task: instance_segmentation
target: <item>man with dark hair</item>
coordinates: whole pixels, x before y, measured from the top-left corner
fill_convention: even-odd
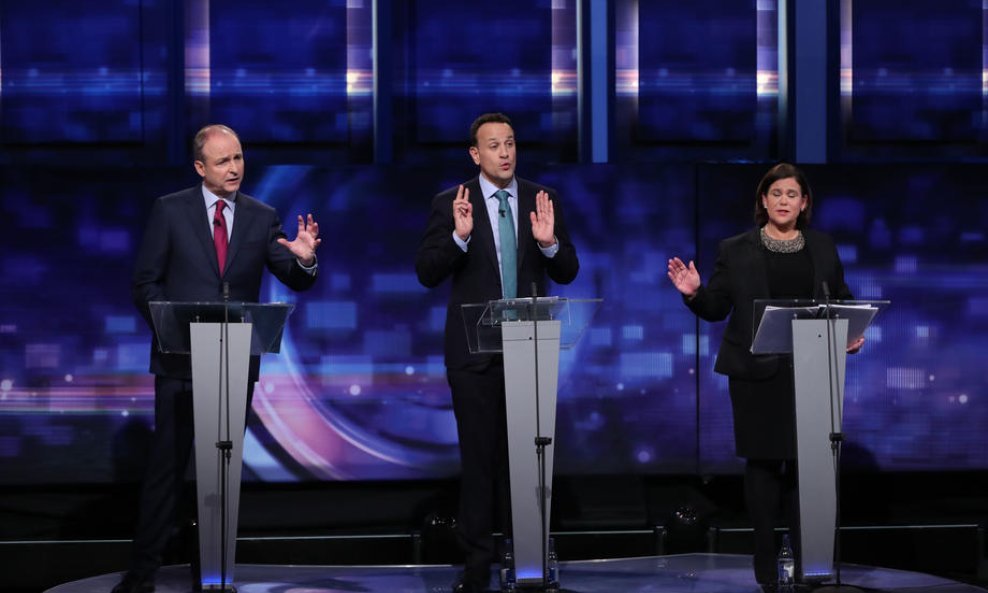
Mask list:
[[[265,267],[294,291],[309,289],[316,281],[316,249],[320,243],[317,224],[310,213],[306,219],[298,215],[297,239],[288,242],[275,209],[239,191],[244,173],[244,157],[238,135],[225,125],[209,125],[198,131],[193,142],[194,166],[203,181],[200,185],[159,198],[154,204],[137,257],[132,282],[132,298],[150,326],[149,301],[222,301],[226,284],[230,301],[257,302]],[[148,593],[154,590],[154,578],[173,526],[193,443],[191,360],[189,355],[162,353],[152,339],[150,370],[155,376],[155,430],[143,485],[131,567],[112,593]],[[248,403],[259,371],[259,357],[251,357],[248,387]]]
[[[462,470],[457,537],[465,553],[464,575],[454,590],[458,593],[475,593],[487,590],[494,553],[493,515],[496,508],[503,529],[510,529],[504,369],[501,355],[469,353],[460,305],[499,299],[531,296],[533,283],[539,296],[546,295],[546,277],[564,285],[575,279],[580,265],[564,223],[560,203],[554,191],[515,176],[516,150],[514,131],[509,118],[497,112],[478,116],[471,127],[470,156],[480,169],[479,176],[434,197],[428,224],[416,256],[416,271],[420,282],[431,289],[451,277],[452,287],[448,304],[445,331],[445,360],[457,426]]]

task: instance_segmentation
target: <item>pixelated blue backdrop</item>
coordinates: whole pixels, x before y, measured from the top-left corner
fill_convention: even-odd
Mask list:
[[[149,333],[128,298],[133,255],[153,198],[197,183],[186,144],[195,129],[220,120],[241,132],[249,163],[245,190],[276,207],[286,221],[311,210],[323,228],[320,283],[301,296],[269,283],[263,299],[296,302],[280,355],[266,358],[247,433],[247,479],[274,481],[433,478],[457,473],[456,435],[442,361],[442,327],[447,287],[427,291],[416,282],[412,263],[432,195],[475,174],[466,152],[468,125],[480,111],[504,110],[515,119],[521,175],[557,189],[582,262],[579,278],[552,294],[605,299],[580,343],[562,356],[556,466],[558,473],[712,473],[737,471],[726,380],[711,371],[722,325],[697,322],[664,277],[667,257],[694,258],[707,277],[719,240],[750,228],[754,187],[770,162],[793,157],[794,46],[791,23],[778,1],[604,2],[603,20],[589,23],[585,2],[558,0],[452,3],[435,0],[304,0],[284,5],[262,0],[52,0],[0,3],[0,210],[6,226],[0,258],[0,484],[107,483],[140,478],[151,428],[153,396],[147,368]],[[815,226],[835,235],[855,296],[893,301],[868,332],[865,350],[849,360],[845,427],[847,467],[887,470],[986,469],[988,449],[985,352],[988,321],[988,177],[988,88],[985,84],[987,8],[981,0],[844,0],[828,4],[835,26],[821,51],[831,57],[825,99],[828,165],[806,167],[817,196]]]
[[[265,289],[265,300],[297,302],[280,355],[267,357],[255,398],[246,456],[250,475],[265,480],[424,478],[456,473],[455,430],[441,356],[446,289],[426,290],[415,281],[413,257],[433,192],[462,180],[440,170],[367,167],[330,169],[307,166],[273,166],[249,171],[245,188],[278,208],[286,218],[311,210],[319,219],[325,241],[320,252],[321,280],[314,290],[295,296],[274,281]],[[571,297],[602,297],[605,301],[576,349],[563,354],[560,382],[557,470],[564,473],[730,472],[736,469],[725,380],[711,371],[720,324],[696,323],[665,276],[665,260],[673,254],[697,259],[702,274],[709,274],[717,239],[746,230],[760,165],[523,167],[520,172],[559,190],[582,264],[578,281],[551,293]],[[151,384],[146,372],[149,332],[129,301],[128,277],[148,206],[156,194],[194,182],[189,170],[121,171],[28,169],[7,174],[0,196],[0,213],[12,225],[0,263],[3,282],[0,316],[0,474],[4,483],[99,481],[137,478],[151,417]],[[978,354],[984,351],[988,310],[985,181],[975,166],[893,168],[809,167],[817,196],[816,226],[836,235],[853,293],[864,299],[891,299],[894,306],[876,320],[863,353],[850,358],[845,412],[849,463],[888,469],[979,468],[985,466],[986,374]]]

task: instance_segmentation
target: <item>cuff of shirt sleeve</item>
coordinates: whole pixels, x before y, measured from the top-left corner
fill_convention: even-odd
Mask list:
[[[541,247],[541,244],[539,247],[542,253],[545,257],[550,258],[554,257],[559,250],[559,243],[558,238],[554,237],[554,243],[552,246],[545,248]]]
[[[452,237],[455,243],[463,252],[467,252],[469,243],[472,237],[472,235],[467,238],[467,240],[462,240],[454,230],[452,234]]]
[[[302,263],[302,261],[297,258],[295,259],[301,268],[311,275],[315,273],[317,269],[318,265],[318,261],[316,256],[314,254],[314,260],[312,266],[307,266]]]

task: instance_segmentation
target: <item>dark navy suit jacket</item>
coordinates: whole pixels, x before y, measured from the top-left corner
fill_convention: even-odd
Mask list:
[[[469,353],[461,309],[463,303],[481,303],[502,298],[501,280],[493,233],[478,177],[463,184],[469,191],[473,212],[474,226],[468,250],[464,253],[452,238],[454,227],[452,204],[457,192],[457,187],[450,188],[434,197],[427,227],[416,256],[416,271],[420,282],[427,287],[435,287],[451,276],[452,284],[447,310],[445,330],[445,361],[448,369],[485,368],[490,362],[492,355],[473,355]],[[546,296],[546,276],[559,284],[568,284],[576,277],[579,267],[576,251],[568,234],[560,201],[552,189],[518,178],[517,281],[518,297],[531,296],[531,286],[534,281],[539,296]],[[555,228],[559,249],[553,258],[545,258],[532,234],[530,213],[535,211],[535,196],[540,189],[546,191],[553,203]]]
[[[273,208],[241,192],[236,193],[234,217],[224,274],[220,276],[213,239],[201,186],[194,187],[158,198],[154,204],[138,254],[132,280],[132,299],[147,321],[151,324],[148,303],[152,301],[223,301],[223,283],[229,283],[229,301],[258,302],[263,274],[266,267],[282,282],[294,290],[303,290],[312,286],[317,278],[301,267],[292,253],[276,240],[285,236],[278,215]],[[153,374],[186,379],[191,378],[190,356],[186,355],[164,354],[159,351],[156,340],[152,340],[150,370]],[[251,363],[251,381],[256,380],[259,364],[255,356]]]

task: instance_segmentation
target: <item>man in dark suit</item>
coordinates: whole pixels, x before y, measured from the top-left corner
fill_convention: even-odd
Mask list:
[[[194,164],[203,184],[159,198],[154,204],[136,260],[132,283],[132,299],[150,325],[149,301],[221,301],[225,296],[234,301],[258,302],[265,267],[294,291],[308,289],[316,282],[316,249],[319,244],[318,227],[311,215],[298,217],[297,239],[288,242],[275,209],[239,191],[244,173],[244,157],[238,135],[225,125],[210,125],[201,129],[194,138]],[[191,362],[189,355],[161,353],[152,339],[150,370],[155,376],[155,430],[143,485],[131,567],[112,593],[147,593],[154,590],[154,578],[173,526],[193,442]],[[248,402],[258,376],[259,358],[251,357]]]
[[[580,264],[566,229],[559,200],[553,191],[515,176],[516,152],[514,133],[510,120],[500,113],[480,115],[471,127],[470,156],[480,168],[480,176],[434,197],[429,222],[416,256],[416,270],[420,283],[433,288],[449,277],[453,278],[445,326],[445,360],[458,432],[462,471],[457,535],[465,554],[464,574],[455,591],[468,593],[486,590],[494,554],[493,515],[497,507],[502,528],[510,529],[503,358],[499,355],[469,353],[460,305],[498,299],[531,296],[533,283],[539,296],[546,294],[546,277],[565,285],[575,278]]]

